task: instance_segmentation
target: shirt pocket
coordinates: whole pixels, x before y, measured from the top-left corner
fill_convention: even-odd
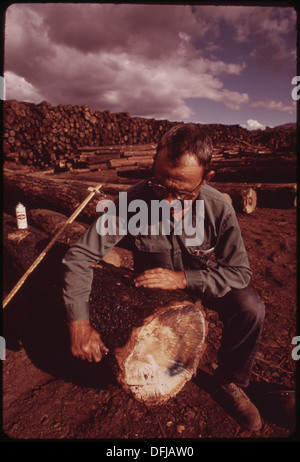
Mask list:
[[[196,267],[211,266],[214,264],[211,258],[214,254],[215,246],[211,246],[210,242],[209,244],[203,244],[199,246],[195,246],[186,247],[187,252],[188,252],[191,265],[194,269]]]

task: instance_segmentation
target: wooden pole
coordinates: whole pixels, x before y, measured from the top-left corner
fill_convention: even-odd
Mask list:
[[[53,246],[57,240],[63,232],[68,224],[73,222],[75,219],[84,208],[91,199],[99,190],[103,186],[100,184],[94,188],[86,198],[73,213],[49,243],[41,254],[37,258],[17,283],[11,291],[4,300],[3,305],[3,310],[18,291],[24,283],[28,277],[34,270]]]

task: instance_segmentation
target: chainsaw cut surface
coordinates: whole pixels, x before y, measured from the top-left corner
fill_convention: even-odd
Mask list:
[[[186,382],[190,380],[197,366],[205,335],[205,324],[202,312],[192,304],[183,305],[179,304],[162,310],[159,314],[150,317],[142,328],[134,332],[134,336],[128,341],[128,347],[123,352],[127,350],[132,352],[125,358],[122,354],[117,358],[123,375],[122,381],[126,383],[126,388],[139,400],[149,404],[160,404],[179,392]]]

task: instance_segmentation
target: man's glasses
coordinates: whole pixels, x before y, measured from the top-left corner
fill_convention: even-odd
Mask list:
[[[171,194],[176,199],[181,201],[186,200],[192,200],[197,195],[194,191],[196,191],[202,184],[204,180],[203,178],[200,183],[196,186],[193,191],[187,191],[182,190],[180,191],[173,189],[167,187],[159,183],[157,179],[153,178],[152,178],[148,180],[148,186],[155,192],[159,194],[164,195],[167,193]]]

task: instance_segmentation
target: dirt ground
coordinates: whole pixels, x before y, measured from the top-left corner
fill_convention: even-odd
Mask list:
[[[263,420],[263,428],[256,434],[251,434],[241,428],[227,411],[215,392],[211,379],[216,362],[216,355],[221,336],[222,326],[215,312],[207,310],[206,315],[209,328],[207,348],[196,375],[177,395],[161,406],[148,408],[123,391],[116,382],[106,359],[97,364],[86,363],[72,357],[68,348],[68,331],[62,315],[53,306],[53,313],[33,310],[28,306],[7,306],[3,317],[6,346],[6,359],[2,361],[3,375],[3,440],[55,440],[120,441],[131,440],[136,443],[156,440],[193,442],[229,439],[238,441],[242,438],[269,440],[280,439],[287,441],[296,439],[294,407],[288,413],[283,405],[282,391],[296,389],[295,373],[297,362],[292,359],[292,338],[297,335],[296,328],[296,209],[257,208],[251,215],[237,214],[253,271],[251,285],[262,297],[266,306],[266,315],[261,344],[253,372],[249,394],[260,410]],[[124,266],[130,266],[130,256],[121,250]]]

